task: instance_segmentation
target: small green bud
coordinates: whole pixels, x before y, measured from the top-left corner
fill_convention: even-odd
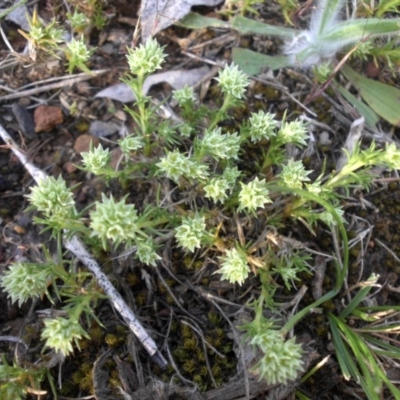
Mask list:
[[[300,120],[289,122],[282,122],[282,126],[278,133],[278,138],[282,144],[291,143],[299,147],[306,145],[306,139],[308,138],[308,134],[306,125]]]
[[[52,267],[46,264],[26,263],[16,263],[11,265],[10,269],[7,270],[1,280],[1,285],[9,295],[13,303],[18,302],[19,307],[20,306],[29,299],[37,298],[41,296],[46,292],[48,283],[49,283],[52,272]]]
[[[152,73],[161,68],[161,64],[162,64],[166,56],[163,52],[164,47],[161,47],[155,39],[149,38],[144,45],[142,44],[134,49],[128,48],[128,53],[127,58],[129,67],[131,73],[135,75],[142,76],[148,75]]]
[[[226,64],[224,68],[220,71],[217,80],[222,91],[226,95],[232,96],[237,99],[242,99],[249,84],[249,80],[246,74],[239,70],[237,65],[232,64],[229,66]]]
[[[73,352],[72,342],[74,342],[79,349],[79,341],[83,336],[90,338],[88,334],[83,329],[77,320],[72,318],[68,319],[60,317],[54,319],[48,319],[44,321],[45,326],[40,337],[46,341],[45,345],[54,349],[55,351],[60,352],[65,356]]]
[[[200,145],[203,151],[210,155],[217,160],[224,159],[238,159],[238,153],[240,149],[240,144],[241,140],[237,133],[229,134],[221,134],[221,128],[217,128],[211,131],[206,131],[203,138],[200,142]]]
[[[246,280],[248,276],[250,271],[249,266],[247,262],[247,254],[243,250],[234,248],[231,250],[227,250],[225,256],[218,258],[221,262],[221,268],[214,273],[222,274],[221,280],[222,279],[228,280],[231,283],[237,283],[240,285]]]
[[[142,138],[136,136],[130,135],[118,141],[118,143],[121,149],[122,153],[126,156],[128,156],[133,152],[144,147],[145,144]]]
[[[176,90],[173,91],[173,97],[178,103],[180,107],[184,106],[186,104],[192,104],[196,102],[196,96],[195,96],[193,88],[188,86],[189,85],[185,85],[183,88]]]
[[[195,248],[200,248],[202,240],[210,236],[206,230],[205,217],[197,214],[193,217],[187,217],[183,218],[180,226],[175,229],[176,233],[175,236],[178,242],[178,245],[192,252],[193,252]]]
[[[302,188],[303,182],[310,181],[310,179],[306,176],[313,171],[306,171],[301,161],[297,161],[290,159],[287,164],[283,166],[282,171],[278,176],[282,181],[285,186],[292,188]]]
[[[217,177],[219,178],[212,178],[206,186],[204,186],[204,189],[206,193],[205,197],[207,198],[211,198],[214,202],[218,202],[224,203],[225,199],[229,196],[227,196],[227,191],[229,190],[230,186],[227,180],[222,177]]]
[[[87,67],[86,64],[89,60],[95,49],[88,49],[82,37],[78,40],[74,38],[69,42],[67,43],[67,47],[65,51],[68,62],[68,70],[69,74],[72,74],[75,68],[78,68],[85,72],[90,73],[90,71]]]
[[[275,128],[277,127],[277,122],[274,118],[275,114],[265,113],[264,111],[260,111],[257,113],[253,113],[250,118],[249,121],[250,126],[249,131],[250,137],[252,142],[255,143],[263,139],[267,139],[268,141],[272,137],[276,136]]]
[[[88,152],[84,152],[81,154],[82,158],[82,161],[84,165],[84,169],[91,172],[96,175],[102,174],[110,162],[111,156],[108,149],[103,149],[102,145],[100,145],[93,149]]]
[[[98,236],[102,241],[104,249],[107,247],[107,241],[109,240],[113,241],[117,246],[125,241],[128,245],[135,240],[139,232],[137,211],[134,205],[125,203],[125,198],[119,202],[115,202],[112,196],[109,199],[102,193],[102,202],[96,202],[96,209],[90,213],[91,221],[90,226],[93,231],[91,236]]]
[[[72,192],[66,187],[66,183],[60,175],[57,180],[53,176],[39,181],[37,185],[32,188],[31,194],[27,195],[32,205],[39,211],[43,212],[46,217],[56,216],[61,218],[65,217],[69,217],[73,214],[75,214],[75,204]]]
[[[255,179],[247,184],[240,182],[242,187],[239,196],[239,210],[244,209],[254,213],[256,209],[264,207],[264,204],[272,202],[269,196],[269,192],[267,188],[267,184],[265,180],[259,181],[258,176]]]
[[[146,239],[148,240],[139,239],[141,240],[136,240],[137,249],[136,256],[141,262],[147,265],[157,266],[156,265],[156,261],[160,260],[161,258],[156,252],[155,247],[156,249],[156,245],[152,239]]]
[[[303,369],[303,351],[301,345],[295,343],[295,338],[285,341],[278,331],[268,330],[259,333],[251,340],[251,344],[259,346],[264,355],[258,363],[254,367],[259,376],[260,380],[265,379],[269,385],[282,384],[286,385],[288,382],[296,379],[298,375]]]

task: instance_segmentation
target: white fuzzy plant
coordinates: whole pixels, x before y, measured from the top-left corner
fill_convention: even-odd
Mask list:
[[[265,66],[275,69],[290,66],[300,66],[305,68],[321,64],[325,61],[331,60],[337,53],[350,45],[357,44],[378,37],[387,37],[400,33],[400,19],[355,18],[354,12],[347,20],[342,18],[345,2],[344,0],[317,0],[311,12],[309,29],[300,31],[294,29],[269,25],[239,16],[232,21],[232,27],[242,33],[275,36],[281,37],[286,41],[283,50],[284,56],[274,57],[257,54],[258,61],[262,64],[265,59]],[[242,70],[249,74],[255,74],[254,66],[247,63],[250,51],[242,49],[235,49],[233,56],[234,62],[239,65]],[[353,1],[353,9],[356,9],[357,1]]]
[[[368,18],[370,19],[357,19],[351,18],[347,20],[341,21],[341,12],[344,6],[344,0],[319,0],[313,10],[311,16],[309,29],[305,30],[294,36],[292,40],[286,44],[284,51],[292,60],[293,64],[300,64],[304,67],[308,67],[313,65],[318,64],[327,59],[331,59],[338,52],[347,46],[375,37],[382,36],[386,36],[400,30],[400,20],[382,19]]]

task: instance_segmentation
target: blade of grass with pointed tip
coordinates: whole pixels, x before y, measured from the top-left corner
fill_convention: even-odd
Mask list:
[[[255,52],[246,49],[240,48],[234,48],[232,51],[232,59],[235,64],[239,66],[239,68],[249,76],[260,74],[262,72],[263,68],[267,67],[274,70],[286,67],[292,64],[288,56],[270,56]]]
[[[395,126],[400,126],[400,90],[394,87],[364,77],[356,72],[351,68],[346,65],[344,65],[341,70],[343,74],[356,88],[366,103],[380,116]]]
[[[178,24],[176,25],[191,29],[202,29],[210,27],[230,28],[230,23],[216,18],[205,17],[205,16],[195,13],[190,13],[176,23]]]
[[[371,128],[376,129],[376,125],[379,121],[378,115],[366,104],[357,98],[353,95],[346,89],[340,85],[335,82],[331,82],[334,86],[340,93],[359,113],[364,116],[366,125]]]
[[[266,35],[277,36],[287,38],[293,38],[295,35],[295,30],[290,28],[281,27],[264,23],[257,21],[241,16],[236,16],[231,23],[232,28],[238,31],[243,34],[253,34]]]
[[[365,39],[384,35],[386,36],[400,32],[400,19],[377,19],[362,19],[350,20],[338,23],[328,32],[326,32],[318,38],[321,42],[332,43],[338,42],[343,46],[352,43],[358,42]]]
[[[318,36],[323,34],[324,32],[329,31],[332,27],[332,22],[336,19],[338,14],[341,9],[343,4],[343,0],[320,0],[316,5],[311,17],[311,22],[310,27]]]

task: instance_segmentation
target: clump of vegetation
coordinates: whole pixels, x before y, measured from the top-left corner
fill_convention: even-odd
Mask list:
[[[253,302],[255,319],[243,326],[248,342],[262,353],[255,368],[260,378],[271,384],[292,382],[304,369],[304,349],[290,333],[297,323],[311,311],[337,296],[347,276],[349,253],[340,195],[355,187],[368,188],[372,182],[374,165],[396,170],[400,168],[400,151],[392,144],[380,149],[373,143],[364,150],[359,143],[346,153],[346,160],[341,168],[330,173],[312,174],[299,159],[288,155],[287,148],[303,149],[309,140],[307,123],[298,119],[277,121],[274,115],[263,111],[255,112],[235,131],[224,130],[222,122],[230,118],[230,110],[244,105],[249,79],[236,65],[224,65],[216,79],[222,98],[217,110],[200,104],[193,89],[187,86],[173,93],[182,117],[181,122],[160,119],[148,96],[143,95],[143,85],[146,78],[160,68],[165,57],[164,50],[155,40],[149,39],[145,44],[130,50],[127,58],[130,72],[124,79],[136,96],[136,108],[126,108],[136,123],[135,131],[118,141],[122,156],[118,169],[112,168],[110,150],[99,146],[83,154],[83,169],[110,183],[119,180],[122,189],[146,179],[156,188],[153,202],[139,206],[130,202],[129,194],[111,193],[81,212],[76,209],[72,187],[68,188],[63,178],[42,178],[28,197],[32,208],[40,213],[35,220],[57,240],[59,249],[57,261],[45,251],[46,262],[17,263],[11,266],[0,282],[13,302],[22,303],[28,299],[46,296],[52,303],[63,304],[64,315],[46,319],[41,335],[46,347],[67,356],[88,336],[87,330],[93,320],[100,324],[95,311],[97,301],[104,297],[89,273],[76,272],[72,261],[63,254],[62,237],[70,238],[77,237],[96,254],[101,251],[111,254],[130,251],[139,263],[160,269],[162,246],[172,235],[175,239],[174,249],[197,258],[198,250],[205,251],[217,266],[213,272],[233,284],[242,285],[256,276],[260,287],[259,297]],[[362,331],[351,328],[346,322],[350,315],[357,315],[365,321],[377,310],[372,306],[367,309],[358,307],[376,278],[372,276],[340,315],[328,314],[340,365],[346,378],[352,377],[361,384],[370,399],[378,399],[385,384],[396,398],[400,393],[386,377],[379,361],[380,356],[400,358],[395,346],[387,345],[374,327]],[[279,281],[290,291],[304,272],[312,273],[310,261],[313,254],[309,249],[290,243],[280,247],[279,228],[300,221],[312,233],[321,224],[342,240],[343,252],[337,250],[334,257],[335,279],[333,288],[286,320],[277,311],[275,295]],[[259,144],[259,156],[252,173],[242,167],[247,148]],[[226,236],[222,228],[224,221],[239,220],[237,234]],[[256,222],[266,229],[243,235],[243,225],[252,225]],[[186,347],[193,346],[193,340],[187,340],[175,355],[181,357]],[[184,201],[177,203],[170,201],[171,190]],[[188,373],[193,369],[193,362],[187,360],[185,367]],[[265,310],[274,311],[275,319],[265,317]],[[167,180],[171,189],[164,190]],[[85,291],[80,290],[85,280]]]

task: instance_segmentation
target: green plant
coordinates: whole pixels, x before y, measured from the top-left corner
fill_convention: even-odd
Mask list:
[[[54,18],[48,25],[44,25],[38,16],[36,8],[33,13],[32,18],[28,18],[30,29],[29,34],[21,30],[17,31],[28,40],[29,48],[29,55],[34,62],[38,57],[38,52],[41,51],[55,55],[55,51],[59,48],[59,44],[64,41],[64,31],[58,27],[56,20]]]
[[[79,40],[73,39],[67,43],[67,47],[65,50],[66,57],[68,61],[68,73],[71,75],[75,68],[79,68],[81,70],[90,74],[90,70],[87,68],[86,64],[91,56],[95,50],[95,47],[89,50],[83,40],[83,36]]]
[[[240,12],[241,15],[245,15],[247,13],[258,14],[258,12],[253,6],[261,4],[263,0],[226,0],[223,7],[220,11],[220,13],[228,15],[234,15]]]
[[[160,258],[159,247],[174,235],[176,252],[194,253],[197,258],[197,249],[204,249],[219,267],[215,272],[228,281],[242,285],[255,274],[260,281],[260,295],[254,302],[255,320],[243,327],[251,344],[260,349],[263,355],[256,367],[259,375],[270,383],[285,383],[296,378],[303,369],[302,349],[294,337],[286,338],[293,327],[313,309],[338,295],[347,276],[349,257],[348,243],[341,201],[343,194],[355,187],[368,188],[373,180],[372,168],[378,165],[391,169],[400,168],[400,151],[392,144],[381,150],[373,143],[364,150],[360,143],[346,153],[347,159],[341,169],[328,173],[324,171],[315,179],[299,160],[289,158],[285,151],[288,144],[301,148],[308,143],[308,127],[302,120],[276,120],[274,115],[263,112],[254,113],[235,131],[224,129],[220,123],[230,118],[230,110],[244,105],[249,79],[235,65],[225,66],[216,79],[221,98],[217,110],[198,104],[194,91],[187,87],[173,93],[186,120],[182,122],[161,121],[149,98],[141,92],[146,77],[161,67],[165,54],[157,42],[150,38],[146,43],[128,53],[129,74],[124,80],[136,95],[136,106],[127,110],[136,123],[135,131],[119,142],[123,156],[118,170],[110,167],[110,151],[100,146],[83,154],[83,169],[107,181],[119,179],[123,188],[145,179],[154,185],[156,195],[149,204],[132,205],[130,196],[103,195],[101,200],[90,206],[90,213],[84,218],[86,210],[77,213],[71,190],[62,179],[40,178],[29,196],[30,204],[42,214],[34,221],[45,226],[58,241],[59,251],[58,259],[33,283],[32,277],[22,277],[17,265],[11,266],[1,281],[12,300],[20,302],[49,293],[43,282],[47,279],[52,283],[57,300],[69,298],[63,306],[66,316],[47,322],[42,334],[47,346],[68,355],[86,334],[83,317],[89,321],[95,317],[95,305],[100,296],[94,280],[89,279],[88,274],[77,274],[72,271],[71,263],[62,256],[61,235],[67,236],[67,250],[73,251],[87,266],[92,267],[93,261],[77,242],[77,234],[90,249],[114,253],[132,251],[141,263],[157,269]],[[276,278],[291,290],[300,274],[310,271],[309,260],[311,255],[306,248],[288,244],[280,245],[283,239],[277,234],[279,227],[299,221],[312,232],[322,223],[338,238],[342,237],[343,253],[337,252],[334,257],[335,279],[333,287],[319,299],[301,309],[283,324],[282,318],[272,321],[264,317],[265,308],[276,310]],[[264,151],[259,151],[253,170],[246,169],[246,152],[254,145],[262,144]],[[169,178],[176,194],[185,203],[168,201],[170,194],[163,191],[163,182]],[[243,235],[243,226],[252,225],[257,221],[267,229]],[[238,234],[221,229],[225,221],[238,220]],[[21,283],[25,279],[36,292],[21,292]],[[86,279],[86,290],[84,294],[77,291],[82,279]],[[99,282],[104,282],[105,277],[91,268]],[[363,385],[368,397],[372,387]],[[33,272],[30,265],[24,273],[29,275]],[[187,363],[185,368],[192,370],[193,364]],[[64,283],[53,286],[58,278]],[[114,294],[115,289],[106,292]]]
[[[296,30],[291,28],[275,26],[241,16],[235,16],[230,22],[230,27],[243,34],[249,34],[275,36],[284,40],[283,55],[273,56],[262,54],[244,48],[234,48],[232,53],[233,61],[245,72],[249,75],[255,75],[261,73],[264,67],[274,70],[286,67],[300,67],[305,69],[314,68],[319,82],[325,79],[324,85],[320,91],[330,83],[341,88],[340,92],[365,118],[368,125],[374,128],[378,120],[377,114],[394,125],[398,125],[399,119],[393,105],[400,94],[399,90],[383,83],[375,84],[373,97],[364,96],[364,92],[357,87],[363,99],[368,105],[356,99],[348,90],[341,87],[333,78],[350,54],[355,56],[362,60],[369,57],[376,63],[380,60],[384,60],[395,74],[399,60],[398,41],[397,36],[400,30],[400,18],[381,18],[385,12],[394,8],[397,2],[390,2],[383,4],[378,18],[355,18],[356,12],[347,20],[341,20],[340,16],[344,5],[344,0],[319,0],[311,10],[310,24],[308,30]],[[208,26],[213,24],[212,19],[192,13],[179,22],[184,26],[194,28]],[[374,81],[366,78],[361,87],[368,88]],[[338,60],[342,52],[348,53]],[[354,81],[344,74],[351,83]],[[347,70],[352,70],[346,65]]]
[[[378,280],[378,276],[371,276],[367,281],[360,284],[361,288],[351,301],[338,316],[329,313],[329,321],[336,353],[345,379],[353,379],[362,386],[369,399],[380,400],[384,385],[389,389],[394,398],[400,398],[400,391],[390,380],[385,372],[385,361],[400,360],[400,353],[396,339],[389,335],[399,335],[400,327],[396,320],[400,307],[376,306],[363,307],[359,305],[365,299]],[[353,327],[348,324],[347,319],[353,320]]]
[[[14,365],[9,365],[3,355],[0,365],[0,394],[1,398],[6,400],[10,399],[21,400],[25,398],[28,393],[38,393],[40,389],[40,384],[46,375],[46,371],[45,367],[40,368],[36,367],[25,368]]]

